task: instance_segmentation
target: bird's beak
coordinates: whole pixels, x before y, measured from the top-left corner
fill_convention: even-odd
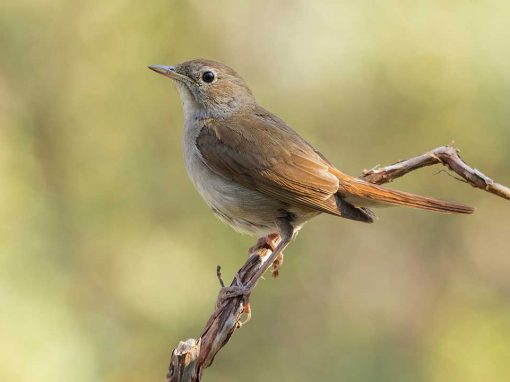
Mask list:
[[[156,72],[172,79],[177,80],[183,82],[188,82],[191,80],[187,76],[177,73],[175,67],[171,66],[155,65],[149,65],[148,68]]]

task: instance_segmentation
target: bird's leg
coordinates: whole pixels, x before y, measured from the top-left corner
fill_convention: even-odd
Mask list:
[[[274,262],[282,253],[283,251],[293,239],[296,232],[297,232],[291,224],[287,219],[279,219],[277,223],[279,230],[280,241],[270,255],[268,255],[266,259],[263,259],[263,262],[257,271],[245,285],[251,290],[256,284],[258,280],[263,274]]]
[[[274,251],[278,242],[280,241],[280,234],[277,233],[273,233],[262,237],[257,240],[256,244],[249,249],[249,254],[258,253],[262,257],[267,256],[270,251]],[[276,278],[279,276],[279,270],[283,262],[283,253],[280,254],[275,260],[272,264],[271,271],[273,277]]]
[[[249,301],[251,293],[257,282],[266,270],[281,256],[283,251],[292,240],[297,231],[294,228],[287,220],[282,219],[277,222],[280,232],[278,235],[273,237],[280,239],[278,243],[267,258],[262,260],[262,263],[256,273],[244,284],[242,282],[238,274],[236,274],[236,285],[228,287],[223,287],[217,301],[217,306],[226,299],[241,296],[243,296],[243,312],[246,316],[246,320],[237,322],[239,327],[248,322],[251,318],[251,309]]]

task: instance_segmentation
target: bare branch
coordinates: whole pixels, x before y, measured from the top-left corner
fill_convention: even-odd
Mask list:
[[[460,158],[459,151],[450,145],[440,147],[419,156],[405,160],[396,163],[385,167],[368,170],[364,172],[361,178],[369,182],[376,184],[381,184],[386,183],[405,175],[410,172],[420,168],[437,164],[442,164],[457,174],[468,183],[474,187],[484,190],[506,199],[510,200],[510,189],[496,182],[478,170],[470,167]]]
[[[222,285],[214,311],[209,319],[198,340],[191,339],[180,343],[172,353],[170,364],[165,382],[199,382],[205,369],[211,365],[215,356],[228,341],[235,330],[241,326],[241,318],[247,302],[245,296],[238,296],[224,300],[223,296],[227,288],[223,287],[220,269],[218,266],[216,274]],[[451,146],[443,146],[416,157],[401,161],[388,166],[364,171],[360,178],[375,184],[383,184],[394,180],[420,168],[441,163],[460,176],[462,180],[471,185],[506,199],[510,200],[510,189],[494,181],[476,169],[470,167],[460,158],[458,150]],[[231,287],[238,286],[238,278],[244,285],[249,281],[254,282],[259,270],[267,266],[268,255],[262,257],[257,254],[250,256],[231,283]]]

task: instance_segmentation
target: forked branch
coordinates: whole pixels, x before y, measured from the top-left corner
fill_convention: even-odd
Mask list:
[[[459,154],[459,150],[450,145],[437,148],[419,156],[398,162],[388,166],[364,171],[360,178],[375,184],[381,184],[389,182],[405,175],[410,172],[420,168],[441,163],[460,176],[466,183],[506,199],[510,200],[510,189],[496,182],[478,170],[467,165],[461,158]]]
[[[177,348],[173,350],[167,375],[166,382],[196,382],[201,380],[204,369],[211,365],[215,356],[228,341],[235,330],[241,326],[240,322],[246,302],[245,297],[241,296],[225,299],[221,298],[224,288],[222,288],[214,310],[200,336],[198,340],[192,339],[180,343]],[[494,181],[476,169],[469,166],[460,158],[458,150],[450,145],[437,148],[419,156],[398,162],[389,166],[376,168],[364,171],[360,178],[375,184],[384,184],[420,168],[437,164],[442,164],[458,175],[460,179],[473,186],[501,197],[510,200],[510,189]],[[232,281],[231,286],[237,286],[239,281],[244,284],[253,279],[269,256],[261,257],[256,254],[249,257],[238,273],[238,277]]]

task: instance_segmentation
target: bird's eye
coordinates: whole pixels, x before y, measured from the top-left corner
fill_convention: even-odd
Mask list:
[[[215,78],[215,74],[211,71],[205,71],[202,75],[202,80],[207,83],[209,83],[213,82]]]

